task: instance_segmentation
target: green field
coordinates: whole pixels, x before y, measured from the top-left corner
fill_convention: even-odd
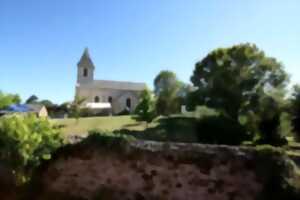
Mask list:
[[[120,129],[125,129],[141,131],[145,129],[147,125],[143,122],[139,122],[135,120],[132,116],[106,116],[104,117],[97,117],[81,118],[77,121],[78,120],[71,118],[73,119],[67,118],[69,119],[53,119],[52,121],[56,125],[58,125],[62,127],[62,131],[64,135],[75,134],[86,134],[89,130],[96,129],[102,130],[105,131],[112,131]]]

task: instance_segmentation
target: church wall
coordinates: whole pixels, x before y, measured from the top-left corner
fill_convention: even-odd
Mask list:
[[[84,87],[77,87],[76,90],[76,94],[80,96],[81,97],[85,97],[86,99],[85,103],[91,102],[95,102],[95,97],[98,96],[101,103],[102,102],[108,102],[108,97],[112,97],[113,100],[112,105],[113,110],[113,114],[116,114],[122,111],[126,108],[126,99],[129,98],[131,99],[131,110],[129,111],[133,112],[138,103],[138,100],[139,92],[135,91],[123,90],[103,89]]]

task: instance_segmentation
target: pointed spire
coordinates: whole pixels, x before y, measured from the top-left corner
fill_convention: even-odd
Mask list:
[[[90,67],[94,68],[94,65],[90,57],[88,48],[85,48],[82,56],[81,57],[80,61],[78,62],[78,66]]]

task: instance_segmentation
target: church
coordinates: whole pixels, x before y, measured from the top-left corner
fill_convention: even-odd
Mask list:
[[[140,92],[146,88],[146,83],[141,83],[120,81],[104,80],[94,80],[94,75],[95,67],[90,56],[87,47],[77,65],[77,73],[76,96],[84,99],[83,107],[88,108],[92,111],[102,113],[100,111],[109,110],[111,114],[118,114],[123,112],[127,112],[132,113],[137,105],[138,104]]]

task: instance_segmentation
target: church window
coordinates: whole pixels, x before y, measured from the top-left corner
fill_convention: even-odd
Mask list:
[[[112,103],[112,99],[113,100],[111,96],[108,97],[108,102],[111,103]]]
[[[126,100],[126,106],[129,108],[131,108],[131,100],[132,99],[128,98]]]
[[[100,100],[98,96],[96,96],[94,100],[97,104]]]
[[[89,76],[88,75],[88,69],[86,68],[84,68],[83,75],[85,77]]]

